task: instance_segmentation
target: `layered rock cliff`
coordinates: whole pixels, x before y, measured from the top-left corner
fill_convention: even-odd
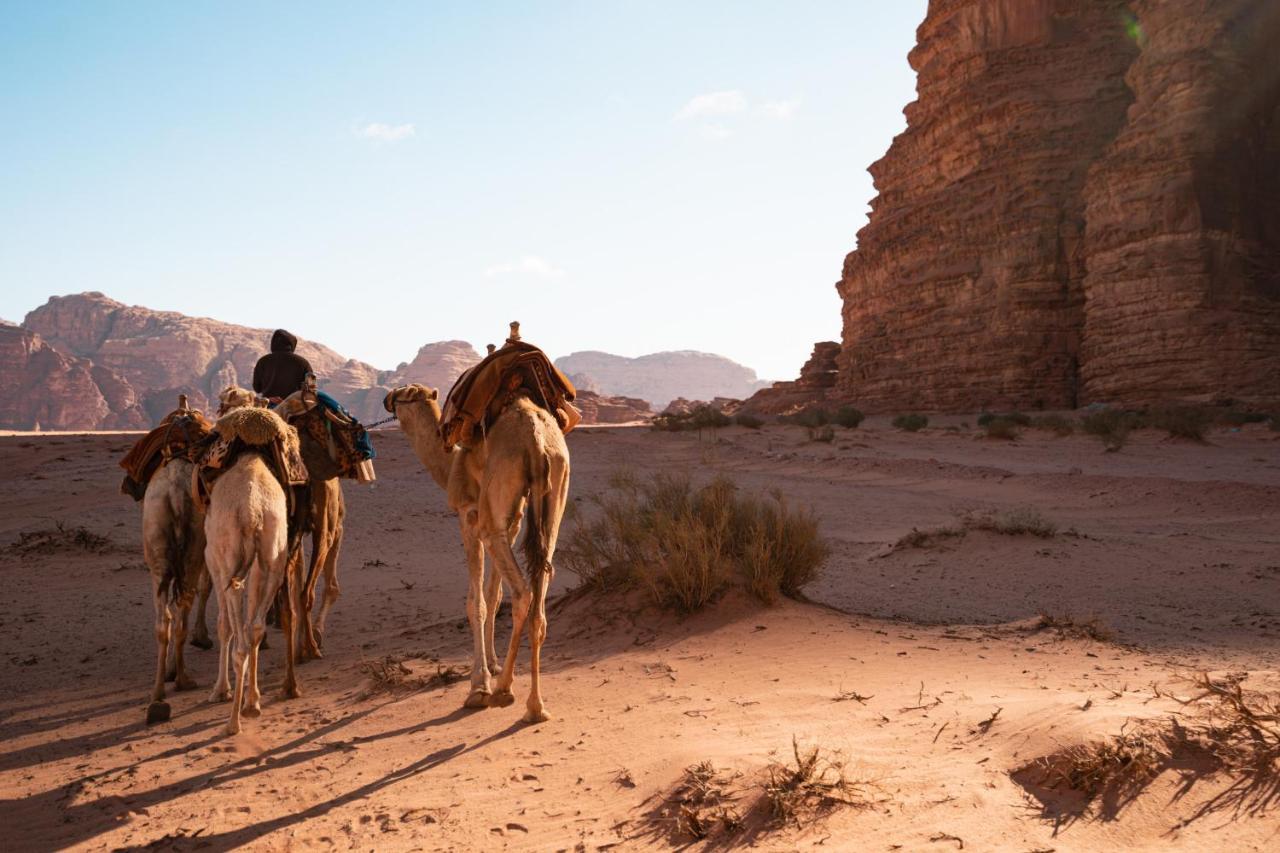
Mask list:
[[[837,287],[843,301],[843,338],[835,396],[871,408],[1071,407],[1093,401],[1136,402],[1193,397],[1279,398],[1280,392],[1280,70],[1271,49],[1280,39],[1280,4],[1259,0],[932,0],[909,61],[918,74],[918,100],[906,108],[908,127],[871,169],[879,194]]]
[[[841,348],[839,343],[829,341],[816,343],[810,357],[801,368],[799,379],[792,381],[775,382],[768,388],[762,389],[742,404],[740,411],[749,414],[760,414],[775,415],[792,413],[824,402],[835,387],[838,375],[838,358]]]
[[[588,376],[594,388],[603,394],[637,398],[651,402],[655,410],[662,410],[671,401],[679,397],[710,399],[718,396],[740,399],[769,384],[759,380],[753,370],[719,355],[692,351],[662,352],[631,358],[593,351],[582,351],[556,359],[555,364],[569,376]]]

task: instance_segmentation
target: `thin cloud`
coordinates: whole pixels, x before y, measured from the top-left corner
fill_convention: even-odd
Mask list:
[[[356,130],[356,135],[362,138],[382,142],[392,143],[402,141],[416,135],[415,124],[409,123],[394,125],[378,122],[366,125]]]
[[[799,108],[800,102],[795,99],[787,100],[766,102],[760,105],[757,110],[760,115],[767,118],[784,121],[791,119]]]
[[[729,90],[702,94],[691,98],[676,115],[677,121],[712,116],[721,116],[744,112],[748,107],[748,100],[740,90]]]
[[[525,255],[516,261],[492,265],[483,270],[485,277],[494,277],[518,274],[547,279],[561,277],[564,273],[563,269],[559,268],[544,258],[534,255]]]
[[[724,125],[719,123],[709,122],[699,127],[698,132],[701,137],[708,140],[716,141],[726,139],[733,135],[733,131]]]

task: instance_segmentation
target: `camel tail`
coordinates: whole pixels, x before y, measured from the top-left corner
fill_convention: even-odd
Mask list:
[[[545,455],[539,454],[531,461],[531,486],[525,513],[525,535],[523,543],[527,573],[531,580],[535,580],[548,570],[549,564],[548,553],[550,548],[547,523],[551,513],[550,503],[552,495],[549,465]]]

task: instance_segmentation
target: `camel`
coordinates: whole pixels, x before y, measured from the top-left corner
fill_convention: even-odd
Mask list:
[[[187,618],[198,586],[207,576],[204,561],[205,539],[203,510],[191,495],[193,463],[176,456],[160,467],[149,482],[143,499],[143,539],[144,559],[150,571],[155,612],[155,635],[157,646],[157,664],[151,700],[147,710],[147,724],[170,720],[170,706],[165,701],[165,680],[173,680],[175,690],[188,690],[197,686],[185,671],[183,652],[187,631]]]
[[[396,415],[415,452],[432,478],[447,493],[450,507],[458,514],[470,578],[467,600],[467,613],[473,637],[473,660],[470,689],[464,707],[508,706],[515,700],[511,691],[517,653],[530,610],[531,686],[523,721],[533,723],[549,719],[540,689],[540,654],[547,632],[545,597],[554,572],[552,561],[568,494],[570,460],[564,437],[554,418],[526,396],[516,396],[473,448],[446,448],[440,433],[441,412],[436,389],[411,384],[389,392],[383,406]],[[504,582],[513,589],[513,629],[504,664],[499,672],[494,649],[493,625]],[[526,527],[524,550],[528,579],[520,570],[512,548],[524,512]],[[487,550],[496,569],[485,586],[484,561]]]
[[[205,559],[218,600],[219,655],[218,676],[209,701],[233,700],[226,733],[239,733],[241,716],[257,717],[261,711],[257,674],[257,654],[265,632],[267,612],[282,586],[288,591],[281,616],[286,652],[285,699],[300,696],[294,670],[294,617],[301,605],[301,585],[288,575],[291,564],[287,527],[288,506],[285,492],[260,453],[249,451],[240,454],[230,468],[213,481],[205,522]],[[218,430],[223,433],[229,418],[254,418],[259,431],[283,432],[291,429],[271,411],[252,407],[245,414],[233,411],[219,419]],[[228,664],[234,660],[236,683],[233,697],[229,685]]]

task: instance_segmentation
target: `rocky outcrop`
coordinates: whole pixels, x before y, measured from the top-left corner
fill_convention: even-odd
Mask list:
[[[582,424],[613,424],[632,423],[649,420],[654,414],[646,401],[634,398],[605,396],[589,390],[579,389],[574,404],[583,414]]]
[[[871,410],[1071,407],[1094,401],[1131,402],[1218,395],[1252,399],[1280,398],[1280,85],[1271,47],[1280,39],[1280,4],[1257,0],[932,0],[909,60],[918,73],[918,100],[906,108],[908,127],[871,169],[879,194],[836,288],[843,300],[843,341],[834,396]]]
[[[462,373],[479,362],[481,358],[472,345],[464,341],[454,340],[426,344],[420,348],[413,361],[399,365],[396,370],[383,377],[382,383],[393,387],[413,383],[423,384],[438,389],[442,399]]]
[[[109,369],[94,365],[88,360],[65,356],[51,347],[36,333],[16,326],[0,324],[0,427],[70,430],[141,428],[149,423],[126,381]]]
[[[602,394],[618,395],[650,401],[659,410],[678,397],[709,399],[719,396],[742,399],[769,383],[759,381],[754,371],[722,356],[692,351],[659,352],[635,358],[629,358],[596,351],[583,351],[556,359],[556,366],[569,376],[586,374]]]
[[[835,386],[838,374],[837,362],[841,347],[839,343],[828,341],[816,343],[810,357],[802,367],[798,380],[773,383],[771,387],[760,390],[741,405],[740,412],[756,415],[774,415],[789,414],[813,406],[822,404]]]

